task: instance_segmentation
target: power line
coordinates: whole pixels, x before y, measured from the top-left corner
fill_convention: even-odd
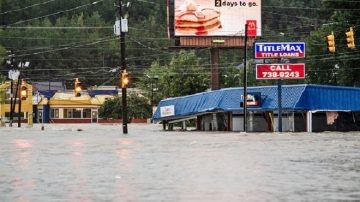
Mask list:
[[[24,27],[6,27],[6,29],[36,29],[49,30],[47,29],[54,30],[63,30],[70,29],[70,30],[74,29],[78,30],[85,29],[113,29],[113,27],[111,26],[105,26],[89,27],[90,26],[85,27],[77,26],[79,27],[71,26],[73,27],[66,26],[68,27],[54,26],[49,27],[41,26],[26,26]]]
[[[31,8],[36,6],[48,4],[48,3],[56,1],[57,0],[50,0],[45,2],[34,4],[32,4],[32,5],[17,9],[7,11],[0,13],[0,15],[6,14],[14,12],[18,12],[23,10]]]
[[[285,9],[292,9],[309,10],[323,10],[323,11],[327,10],[344,11],[359,11],[360,9],[360,8],[328,8],[316,7],[310,8],[312,7],[305,7],[289,6],[261,6],[264,8],[268,8]]]
[[[53,13],[37,17],[24,20],[21,20],[14,23],[9,24],[5,26],[2,27],[5,27],[20,24],[22,23],[31,21],[39,19],[56,15],[63,14],[63,13],[72,11],[80,9],[88,6],[92,6],[104,1],[106,0],[99,0],[90,3],[78,6],[73,8],[67,9]]]

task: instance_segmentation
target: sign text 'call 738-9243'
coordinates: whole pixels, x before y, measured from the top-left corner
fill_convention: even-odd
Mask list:
[[[303,63],[299,63],[295,64],[257,64],[256,67],[256,79],[301,79],[305,78],[305,64]]]

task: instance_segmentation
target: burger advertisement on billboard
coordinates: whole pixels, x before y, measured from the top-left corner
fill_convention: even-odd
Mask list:
[[[248,34],[250,33],[254,36],[261,36],[261,0],[242,1],[214,0],[174,0],[174,30],[175,36],[245,36],[245,24],[248,24]]]

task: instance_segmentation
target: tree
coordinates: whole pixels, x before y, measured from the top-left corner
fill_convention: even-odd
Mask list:
[[[5,63],[6,52],[5,48],[3,48],[0,44],[0,63]],[[5,80],[5,76],[0,74],[0,83],[1,83]],[[0,73],[2,69],[0,66]],[[1,34],[1,29],[0,32]],[[4,70],[6,73],[5,69]]]
[[[152,108],[150,104],[148,99],[138,94],[134,93],[131,93],[127,96],[128,100],[128,117],[131,121],[132,118],[150,118],[152,115]],[[122,117],[122,105],[121,98],[119,97],[115,97],[115,98],[105,101],[103,105],[100,107],[99,112],[99,116],[102,118],[108,118],[121,119]]]
[[[210,76],[210,70],[202,65],[203,62],[197,57],[194,51],[180,51],[179,53],[174,55],[169,63],[170,64],[161,65],[158,61],[153,63],[149,69],[145,70],[143,75],[140,77],[138,87],[142,89],[145,93],[145,96],[149,98],[153,95],[154,101],[155,103],[161,99],[171,97],[181,96],[193,94],[198,92],[202,92],[209,88]],[[154,97],[154,85],[157,90]]]
[[[307,40],[308,44],[307,51],[307,73],[308,71],[307,82],[311,83],[343,85],[348,86],[360,86],[360,73],[357,68],[360,61],[360,52],[347,48],[346,41],[345,32],[348,31],[349,27],[356,27],[356,25],[360,24],[360,20],[356,17],[360,15],[360,11],[356,9],[348,9],[356,5],[360,5],[360,3],[352,2],[325,2],[329,9],[333,8],[340,9],[335,12],[328,23],[322,25],[321,28],[311,33]],[[336,53],[330,53],[327,51],[326,38],[332,31],[335,35]],[[355,36],[354,36],[356,43],[360,36],[360,32],[355,29]]]

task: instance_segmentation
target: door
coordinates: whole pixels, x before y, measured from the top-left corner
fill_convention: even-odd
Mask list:
[[[92,122],[91,120],[92,123],[97,123],[98,121],[98,111],[96,110],[92,110],[91,117]]]
[[[36,118],[38,118],[37,122],[39,123],[43,123],[43,110],[41,109],[39,110],[38,111],[38,117]]]

